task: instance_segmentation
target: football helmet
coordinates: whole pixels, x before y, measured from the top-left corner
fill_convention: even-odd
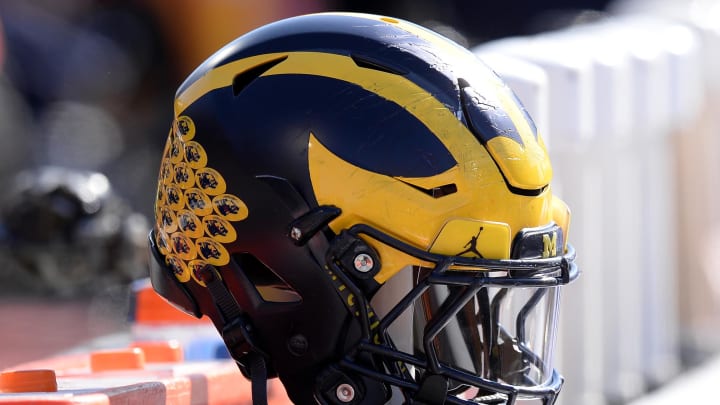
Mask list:
[[[0,293],[55,295],[62,297],[107,295],[111,290],[121,292],[134,280],[145,276],[148,264],[146,236],[149,223],[146,217],[132,210],[128,202],[116,193],[107,177],[103,173],[56,166],[43,166],[16,172],[0,201]]]
[[[552,171],[545,146],[528,114],[507,86],[470,52],[440,35],[408,22],[381,16],[346,13],[323,13],[296,17],[266,25],[231,42],[200,65],[176,91],[175,115],[160,165],[154,226],[149,239],[154,259],[150,277],[156,291],[189,314],[210,316],[243,373],[252,380],[254,401],[262,404],[266,377],[280,377],[293,403],[348,404],[415,403],[438,404],[516,403],[517,398],[538,398],[551,405],[563,381],[552,365],[560,286],[577,277],[573,248],[566,243],[570,215],[567,206],[550,192]]]

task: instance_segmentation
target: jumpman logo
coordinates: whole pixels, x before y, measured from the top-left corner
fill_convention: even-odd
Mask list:
[[[484,227],[481,226],[477,234],[471,238],[468,242],[464,247],[467,249],[455,255],[460,256],[467,253],[473,253],[479,257],[479,258],[483,258],[483,255],[477,250],[477,246],[478,238]]]

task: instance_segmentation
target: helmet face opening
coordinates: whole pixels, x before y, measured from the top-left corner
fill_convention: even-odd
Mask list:
[[[249,355],[267,362],[268,376],[279,376],[293,402],[334,404],[350,402],[355,405],[403,401],[410,403],[514,403],[517,398],[539,398],[550,405],[563,382],[552,365],[560,286],[577,277],[572,246],[567,243],[569,211],[551,192],[552,171],[543,141],[520,102],[498,77],[471,53],[443,37],[408,22],[363,14],[323,13],[284,20],[248,33],[209,58],[179,88],[175,102],[175,115],[160,166],[154,228],[149,241],[155,261],[150,273],[156,291],[188,313],[210,316],[242,371],[252,379]]]
[[[449,393],[465,399],[477,399],[494,392],[490,383],[502,384],[506,387],[532,388],[553,383],[552,353],[556,320],[555,314],[558,301],[558,287],[529,287],[523,288],[493,287],[483,287],[472,296],[471,289],[434,285],[420,298],[420,308],[415,310],[416,330],[428,330],[433,332],[417,337],[416,354],[427,356],[427,345],[434,352],[441,369],[448,370]],[[455,373],[462,375],[475,375],[479,377],[473,385],[450,377]],[[450,319],[443,309],[466,301]],[[438,322],[446,323],[438,329]]]
[[[357,316],[367,316],[367,340],[359,345],[358,354],[371,353],[377,357],[391,376],[385,381],[389,384],[411,386],[414,392],[422,392],[422,382],[430,376],[439,377],[445,384],[446,394],[458,403],[513,403],[518,398],[538,398],[549,404],[553,403],[561,387],[562,380],[553,367],[553,352],[561,285],[572,281],[578,276],[572,245],[560,256],[542,257],[547,247],[541,242],[560,230],[556,225],[526,230],[515,241],[514,251],[532,255],[526,258],[499,260],[440,255],[417,250],[368,226],[358,225],[349,230],[377,240],[420,260],[434,264],[430,267],[408,267],[401,272],[413,271],[403,285],[392,283],[392,288],[409,291],[403,296],[383,297],[383,289]],[[341,364],[358,373],[375,374],[370,370],[364,369],[349,358]],[[384,306],[383,314],[376,318],[375,306]],[[341,273],[342,268],[329,266]]]
[[[552,344],[554,340],[555,314],[558,298],[557,287],[531,288],[483,287],[463,305],[429,341],[441,364],[480,376],[484,379],[519,386],[544,385],[552,375]],[[432,328],[443,308],[451,302],[464,301],[464,290],[458,287],[432,286],[421,298],[421,311],[417,318],[417,329]],[[422,340],[417,346],[421,353],[425,352],[424,346],[426,342]]]

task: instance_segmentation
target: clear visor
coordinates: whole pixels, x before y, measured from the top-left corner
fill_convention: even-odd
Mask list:
[[[556,331],[556,317],[559,300],[559,287],[483,287],[473,293],[461,291],[461,287],[442,285],[431,285],[416,302],[413,319],[415,332],[414,341],[415,351],[424,356],[436,356],[440,364],[446,367],[476,375],[485,380],[520,387],[532,387],[545,384],[553,375],[553,350]],[[458,383],[452,389],[465,395],[472,394],[471,388]]]

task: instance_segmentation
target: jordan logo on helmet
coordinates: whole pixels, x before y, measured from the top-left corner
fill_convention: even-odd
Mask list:
[[[484,258],[482,254],[478,251],[477,246],[479,236],[485,227],[481,226],[478,231],[476,235],[472,236],[468,242],[464,246],[466,249],[455,255],[457,256],[461,256],[468,253],[473,253],[479,258]]]

